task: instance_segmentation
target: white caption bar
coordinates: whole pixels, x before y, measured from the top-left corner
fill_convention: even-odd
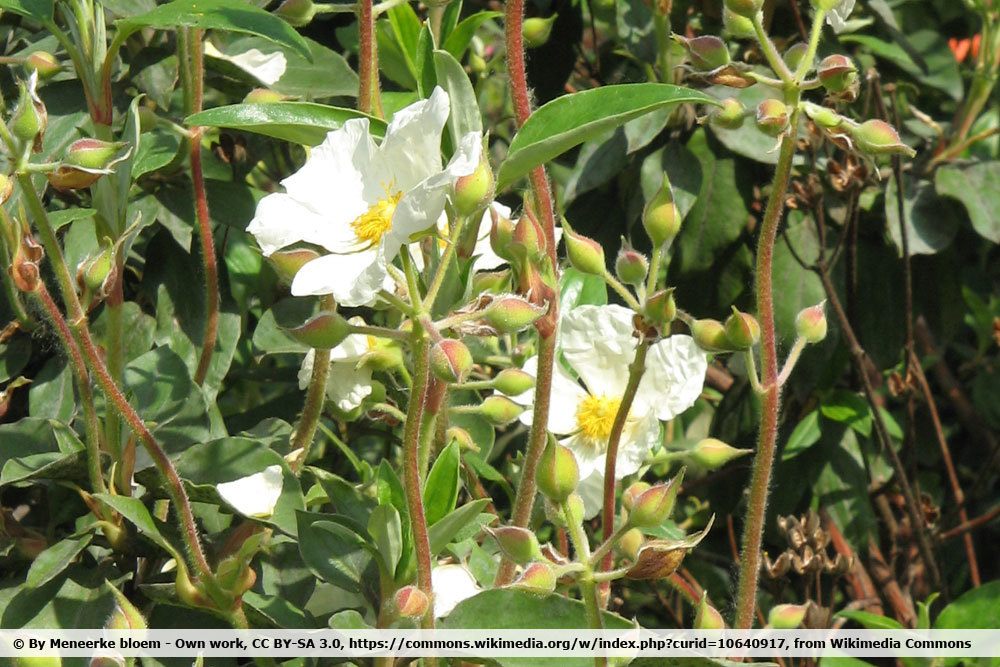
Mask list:
[[[700,657],[723,658],[750,657],[1000,657],[1000,630],[905,631],[831,630],[801,630],[703,631],[640,629],[621,631],[565,630],[336,630],[292,631],[240,630],[222,631],[189,629],[129,631],[87,630],[0,630],[0,657],[50,656],[81,657],[112,653],[123,656],[288,657],[367,657],[386,656],[409,657],[550,657],[594,656],[623,657]]]

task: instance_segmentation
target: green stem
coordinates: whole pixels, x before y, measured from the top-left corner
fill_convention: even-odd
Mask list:
[[[595,580],[593,571],[589,564],[591,556],[588,538],[583,528],[583,517],[575,514],[571,503],[564,502],[562,508],[571,542],[574,548],[574,560],[584,566],[579,581],[581,592],[585,607],[589,627],[593,629],[603,629],[603,620],[601,616],[601,607],[598,588]],[[607,663],[606,657],[594,656],[595,667],[606,667]]]
[[[615,292],[619,294],[625,303],[633,310],[639,314],[642,310],[642,306],[628,288],[619,281],[613,276],[609,272],[605,271],[604,275],[602,276],[605,281]]]
[[[772,69],[786,85],[794,83],[794,76],[782,58],[763,25],[763,12],[757,12],[753,19],[753,23],[757,39],[764,55]]]
[[[750,629],[753,620],[761,562],[761,552],[765,514],[776,446],[778,416],[780,407],[773,291],[773,256],[776,237],[781,220],[796,147],[800,94],[796,91],[790,95],[793,110],[790,121],[790,129],[782,139],[775,175],[759,234],[756,263],[756,291],[757,311],[761,327],[761,339],[760,348],[764,390],[762,395],[761,420],[756,453],[753,464],[741,551],[734,627],[738,629]]]
[[[646,289],[646,298],[652,295],[655,291],[658,283],[660,267],[663,253],[663,246],[653,247],[649,269],[647,276]]]
[[[296,474],[300,473],[308,457],[309,451],[314,441],[325,401],[327,383],[330,369],[331,351],[327,349],[315,349],[312,370],[303,409],[291,441],[291,452],[301,451],[289,466]],[[332,310],[335,306],[332,298],[328,295],[321,298],[321,308]]]
[[[817,9],[813,21],[806,53],[800,62],[794,76],[795,83],[800,84],[811,69],[813,65],[822,31],[825,18],[827,12],[822,9]]]
[[[672,28],[669,13],[660,11],[661,2],[653,2],[653,20],[657,49],[657,67],[659,71],[659,81],[665,83],[673,83],[673,64],[670,51],[672,42],[671,37]]]
[[[424,299],[424,306],[429,312],[433,312],[434,302],[447,274],[447,270],[456,252],[462,232],[467,221],[460,217],[453,222],[446,245]]]
[[[806,345],[805,338],[798,337],[795,341],[788,355],[777,380],[779,387],[784,385],[789,377]]]

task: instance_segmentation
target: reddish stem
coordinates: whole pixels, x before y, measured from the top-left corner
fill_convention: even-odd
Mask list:
[[[363,112],[380,117],[384,114],[380,97],[380,88],[378,70],[378,56],[375,32],[375,19],[371,0],[360,0],[358,4],[359,39],[359,87],[358,108]]]

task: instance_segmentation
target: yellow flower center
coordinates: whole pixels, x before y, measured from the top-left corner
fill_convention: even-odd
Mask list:
[[[579,403],[576,414],[578,428],[580,433],[589,439],[606,443],[611,433],[612,427],[622,399],[605,396],[595,396],[589,395]]]
[[[350,223],[358,240],[364,243],[367,248],[378,244],[383,236],[392,227],[392,220],[397,204],[404,194],[401,192],[391,193],[387,192],[386,197],[379,200],[366,211]]]

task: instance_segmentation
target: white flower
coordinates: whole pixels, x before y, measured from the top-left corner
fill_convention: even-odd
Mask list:
[[[856,0],[841,0],[841,2],[828,13],[826,19],[827,23],[838,33],[842,32],[846,26],[846,21],[854,8]]]
[[[548,429],[561,437],[560,442],[573,451],[579,464],[581,482],[578,490],[584,501],[587,518],[594,516],[600,508],[607,446],[613,423],[623,397],[637,341],[633,336],[633,311],[616,305],[584,305],[571,310],[560,321],[559,344],[563,358],[579,378],[579,382],[558,364],[554,369]],[[616,478],[636,473],[659,440],[661,420],[672,419],[694,404],[701,392],[707,370],[707,356],[689,336],[675,335],[651,345],[646,358],[646,369],[625,423],[616,463]],[[513,399],[528,406],[534,403],[533,391]],[[526,361],[525,370],[534,375],[537,370],[537,357]],[[522,421],[531,424],[531,411],[522,414]]]
[[[211,57],[229,62],[251,75],[266,86],[270,86],[280,80],[287,68],[287,57],[280,51],[266,54],[256,48],[252,48],[244,52],[233,55],[228,55],[221,52],[209,40],[204,43],[204,53]]]
[[[217,484],[216,489],[223,500],[242,515],[253,518],[268,518],[273,514],[274,508],[281,494],[283,482],[282,466],[272,465],[259,472],[233,481]]]
[[[472,574],[464,565],[458,564],[436,565],[432,570],[433,609],[435,618],[441,618],[447,616],[461,602],[476,595],[482,591]]]
[[[291,291],[296,296],[330,294],[343,306],[369,305],[388,280],[388,267],[412,235],[435,225],[440,218],[450,188],[457,178],[471,173],[479,163],[482,141],[477,132],[463,136],[450,163],[443,168],[440,150],[441,134],[450,110],[447,94],[437,87],[429,97],[397,112],[388,126],[384,140],[378,146],[371,137],[368,119],[352,119],[328,135],[323,143],[314,149],[302,169],[283,181],[286,192],[271,194],[261,200],[248,229],[256,238],[265,256],[294,243],[303,242],[319,245],[331,253],[306,263],[294,278]]]
[[[378,344],[375,338],[361,334],[351,334],[342,342],[331,350],[330,365],[326,388],[326,395],[341,411],[348,412],[360,406],[364,399],[372,393],[372,373],[370,368],[363,364],[363,358]],[[310,382],[314,366],[315,350],[309,350],[303,360],[298,376],[299,390],[305,390]],[[352,317],[349,322],[356,325],[365,325],[364,319],[358,317]]]

